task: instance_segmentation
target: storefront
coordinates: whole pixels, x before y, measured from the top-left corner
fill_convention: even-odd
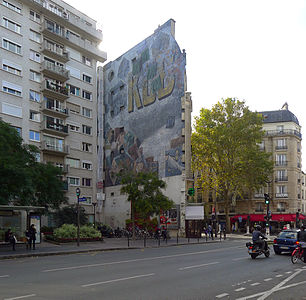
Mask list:
[[[185,229],[186,237],[193,238],[200,238],[204,228],[204,207],[202,206],[187,206],[186,208],[185,223]]]
[[[250,225],[250,230],[251,232],[255,225],[260,224],[264,229],[266,222],[265,218],[266,214],[245,214],[243,215],[236,215],[230,218],[232,226],[232,228],[234,224],[235,231],[244,233],[247,232],[247,226]],[[272,234],[276,234],[281,231],[285,227],[296,228],[296,214],[272,214],[270,222],[270,231]],[[306,216],[300,213],[299,218],[300,221],[306,220]]]

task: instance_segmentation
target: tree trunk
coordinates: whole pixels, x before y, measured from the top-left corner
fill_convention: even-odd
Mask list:
[[[226,224],[226,232],[229,233],[231,232],[230,220],[229,213],[229,200],[228,193],[226,193],[224,198],[225,204],[225,208]]]

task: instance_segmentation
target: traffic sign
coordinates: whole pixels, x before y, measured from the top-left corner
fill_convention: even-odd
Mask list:
[[[78,202],[83,202],[87,201],[87,198],[86,197],[82,197],[78,199],[80,201]]]

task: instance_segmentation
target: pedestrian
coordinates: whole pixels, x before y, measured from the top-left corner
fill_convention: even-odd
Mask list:
[[[33,223],[30,227],[29,232],[29,246],[30,250],[33,245],[33,248],[31,249],[35,250],[36,233],[36,229]]]
[[[211,225],[208,225],[208,234],[213,240],[213,233]]]
[[[8,228],[8,229],[5,233],[5,242],[8,242],[12,244],[13,250],[13,251],[17,250],[15,248],[16,242],[16,238],[13,234],[10,228]]]
[[[232,227],[232,233],[236,232],[235,231],[235,224],[233,222]]]

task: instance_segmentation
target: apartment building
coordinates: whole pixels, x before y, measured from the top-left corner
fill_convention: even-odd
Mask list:
[[[0,55],[0,82],[1,86],[0,99],[0,117],[18,130],[25,143],[36,145],[41,151],[37,159],[45,163],[50,162],[63,170],[63,179],[66,183],[66,195],[69,199],[69,203],[76,203],[76,187],[81,188],[81,197],[86,197],[87,201],[83,203],[87,213],[92,215],[93,209],[92,203],[96,203],[97,129],[97,80],[96,71],[97,63],[106,61],[106,53],[97,48],[102,40],[102,32],[98,29],[95,21],[61,0],[48,1],[42,0],[0,0],[0,15],[1,19],[0,36],[1,40]]]

